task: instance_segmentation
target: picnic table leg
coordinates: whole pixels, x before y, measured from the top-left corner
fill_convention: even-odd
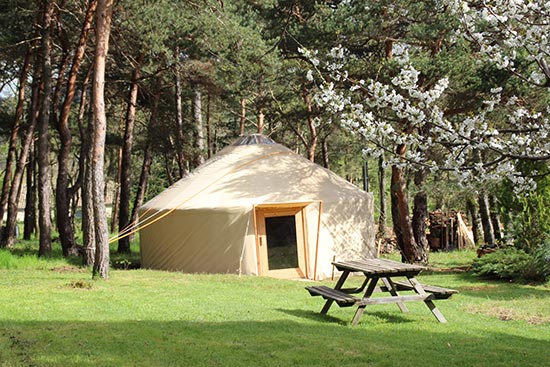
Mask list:
[[[393,282],[388,278],[381,278],[385,286],[388,290],[389,293],[393,296],[397,297],[399,296],[397,292],[396,288]],[[408,313],[409,311],[405,304],[402,302],[397,302],[397,304],[400,310],[404,313]]]
[[[428,307],[432,313],[437,319],[440,323],[446,323],[447,321],[443,315],[437,308],[433,302],[432,300],[424,300],[424,302]],[[414,288],[417,293],[423,295],[427,294],[426,293],[422,286],[414,277],[407,278],[411,284]]]
[[[374,292],[377,283],[379,278],[377,277],[373,277],[368,284],[367,289],[363,297],[363,298],[367,298],[371,297]],[[366,305],[359,305],[352,320],[352,326],[354,326],[358,323],[364,312]]]
[[[350,271],[348,270],[344,270],[336,284],[334,289],[338,290],[341,289],[344,283],[348,277],[350,273]],[[327,314],[328,311],[332,305],[334,301],[329,299],[327,299],[320,313],[323,314]]]

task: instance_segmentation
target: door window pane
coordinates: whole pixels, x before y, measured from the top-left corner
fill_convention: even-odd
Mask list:
[[[269,270],[292,268],[298,268],[298,262],[296,230],[295,216],[281,216],[279,217],[269,217],[265,218],[268,254]]]

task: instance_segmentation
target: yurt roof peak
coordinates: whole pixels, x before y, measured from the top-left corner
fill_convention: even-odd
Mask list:
[[[260,134],[250,134],[248,135],[242,135],[231,145],[236,146],[246,145],[265,144],[276,144],[276,142],[270,138],[264,135]]]

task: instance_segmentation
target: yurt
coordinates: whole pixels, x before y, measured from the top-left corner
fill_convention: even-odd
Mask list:
[[[373,197],[325,168],[313,163],[263,135],[243,136],[185,177],[142,206],[139,211],[140,241],[142,267],[146,268],[194,273],[228,273],[291,278],[323,279],[333,274],[332,261],[375,257],[373,206]]]

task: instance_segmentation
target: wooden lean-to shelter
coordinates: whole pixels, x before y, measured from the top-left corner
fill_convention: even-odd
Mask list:
[[[287,148],[262,135],[242,136],[232,145],[225,148],[188,176],[182,179],[148,202],[140,208],[140,239],[142,267],[196,273],[227,273],[265,275],[274,277],[320,279],[332,276],[332,261],[374,257],[376,253],[374,241],[373,197],[330,171],[296,154]]]

